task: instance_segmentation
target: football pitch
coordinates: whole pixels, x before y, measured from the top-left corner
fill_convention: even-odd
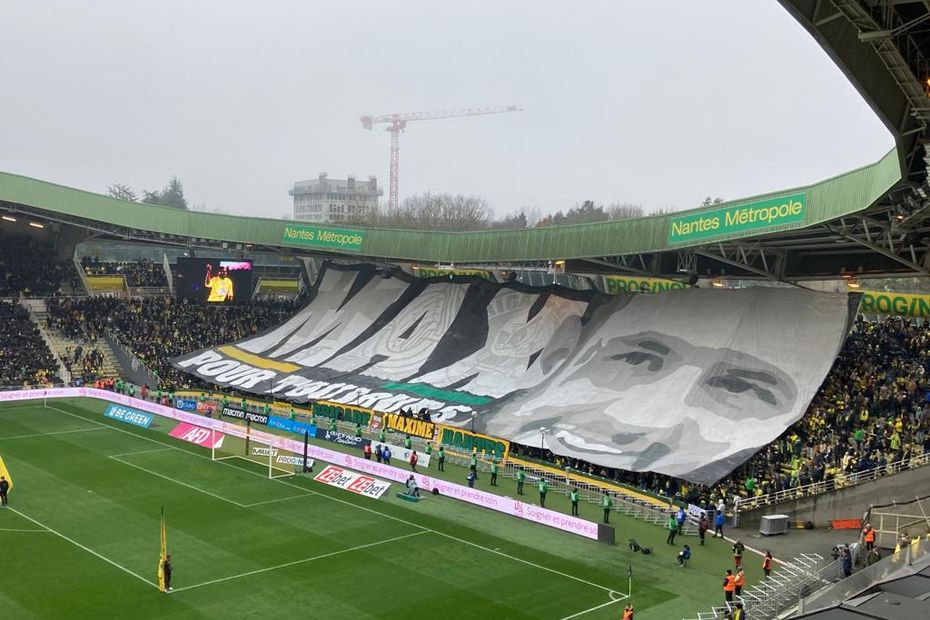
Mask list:
[[[381,501],[359,496],[299,476],[270,480],[260,466],[243,460],[212,461],[208,450],[166,436],[173,423],[158,417],[152,429],[142,429],[102,417],[105,403],[86,399],[0,405],[0,452],[14,481],[9,508],[0,512],[0,606],[3,618],[228,618],[297,616],[322,619],[397,618],[617,619],[626,601],[635,603],[638,618],[680,619],[719,602],[721,569],[728,567],[725,543],[707,545],[687,569],[677,570],[673,548],[661,545],[662,529],[616,515],[618,546],[612,547],[442,497],[429,497],[416,504],[396,500],[397,483]],[[157,591],[160,507],[168,513],[168,546],[175,565],[171,594]],[[629,536],[657,549],[652,556],[633,555],[624,544]],[[633,592],[629,593],[628,568],[633,572]]]

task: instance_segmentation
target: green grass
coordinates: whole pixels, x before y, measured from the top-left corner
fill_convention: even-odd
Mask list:
[[[207,450],[167,437],[172,422],[158,418],[152,429],[141,429],[102,417],[105,403],[88,399],[0,406],[0,452],[15,482],[9,510],[0,511],[0,608],[4,618],[229,618],[289,615],[330,619],[400,618],[602,619],[619,617],[622,596],[628,592],[627,569],[632,564],[634,575],[632,599],[641,617],[678,620],[721,601],[720,575],[731,563],[726,542],[711,541],[701,549],[689,538],[695,553],[690,568],[679,569],[659,527],[615,515],[619,546],[611,547],[439,496],[413,505],[388,495],[377,501],[323,485],[302,476],[270,481],[256,465],[240,460],[212,462]],[[155,574],[159,550],[159,509],[164,504],[168,511],[169,548],[175,559],[174,593],[158,593]],[[631,553],[624,544],[629,536],[656,550],[650,557]],[[483,475],[477,486],[505,494],[513,493],[513,480],[492,489]],[[550,492],[548,507],[567,511],[567,500]],[[748,557],[750,583],[759,577],[758,561]],[[581,516],[597,520],[599,508],[585,505]],[[449,479],[461,480],[465,472],[447,465]]]

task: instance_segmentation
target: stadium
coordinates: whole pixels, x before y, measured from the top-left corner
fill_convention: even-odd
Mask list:
[[[895,147],[866,166],[809,185],[648,217],[559,226],[462,232],[409,230],[223,215],[129,201],[0,171],[0,429],[2,612],[8,618],[237,618],[241,617],[598,619],[631,617],[670,620],[722,618],[912,619],[930,616],[930,348],[930,154],[926,149],[930,116],[930,3],[904,0],[779,0],[838,66],[894,137]]]

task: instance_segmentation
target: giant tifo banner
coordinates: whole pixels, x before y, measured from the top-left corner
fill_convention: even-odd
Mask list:
[[[428,280],[405,275],[384,278],[371,266],[329,266],[322,271],[309,304],[284,324],[238,343],[194,352],[174,359],[175,367],[222,386],[299,402],[322,400],[383,412],[429,409],[432,421],[535,446],[542,444],[555,453],[625,470],[658,472],[708,484],[720,479],[802,416],[839,351],[851,315],[846,296],[798,289],[756,288],[737,290],[692,289],[647,295],[609,295],[554,287],[540,288],[474,280]]]

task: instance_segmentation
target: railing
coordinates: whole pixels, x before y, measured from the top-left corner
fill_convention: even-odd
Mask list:
[[[909,457],[886,465],[859,472],[847,474],[838,474],[836,478],[761,495],[742,499],[738,502],[740,511],[745,511],[782,502],[835,491],[844,488],[864,483],[901,472],[930,464],[930,451],[918,455]]]

